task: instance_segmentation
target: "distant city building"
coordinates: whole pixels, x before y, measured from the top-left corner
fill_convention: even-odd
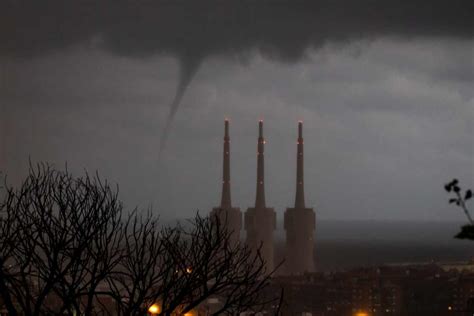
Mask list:
[[[296,189],[295,203],[294,208],[288,208],[285,213],[284,218],[284,227],[286,231],[286,245],[285,268],[286,274],[300,274],[314,271],[314,259],[313,255],[314,243],[315,221],[315,214],[312,208],[306,208],[304,194],[304,177],[303,134],[302,130],[303,126],[302,122],[298,122],[297,156]]]
[[[264,147],[265,141],[263,137],[263,122],[262,119],[259,123],[259,134],[257,152],[257,174],[256,195],[255,206],[248,209],[245,215],[245,229],[247,233],[247,238],[246,242],[249,247],[255,251],[259,250],[266,263],[266,267],[270,272],[274,267],[274,256],[273,233],[276,228],[276,215],[274,209],[266,207],[264,185]]]
[[[229,126],[229,122],[226,118],[225,123],[225,131],[223,149],[223,168],[222,191],[221,202],[219,207],[212,208],[211,216],[217,216],[227,231],[231,233],[231,239],[234,244],[238,243],[240,240],[240,234],[242,227],[242,216],[240,208],[232,207],[231,198],[230,169],[230,147]]]
[[[274,291],[284,288],[284,301],[281,311],[282,315],[342,316],[435,316],[474,315],[474,274],[470,269],[463,270],[455,269],[445,270],[446,263],[419,264],[407,264],[385,266],[356,268],[346,271],[327,273],[310,273],[302,275],[280,276],[273,279]]]

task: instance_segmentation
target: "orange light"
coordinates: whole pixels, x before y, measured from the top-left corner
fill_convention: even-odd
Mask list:
[[[189,268],[186,268],[186,273],[190,274],[192,272],[192,268],[191,267],[187,267]]]
[[[354,315],[356,316],[369,316],[369,314],[365,312],[359,312]]]
[[[158,304],[154,304],[149,307],[148,312],[153,315],[159,314],[160,312],[160,306]]]

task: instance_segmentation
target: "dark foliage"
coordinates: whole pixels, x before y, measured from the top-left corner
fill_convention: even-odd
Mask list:
[[[474,240],[474,225],[466,225],[461,227],[461,232],[456,235],[455,238],[462,239],[467,239]]]
[[[453,179],[452,181],[444,185],[445,190],[449,193],[453,193],[454,197],[449,199],[449,204],[455,204],[462,209],[466,216],[469,222],[469,225],[466,225],[461,228],[461,232],[456,235],[455,234],[455,238],[462,239],[467,239],[474,240],[474,222],[468,209],[466,204],[468,200],[469,200],[473,197],[472,190],[469,189],[464,192],[463,191],[459,184],[459,182],[457,179]]]

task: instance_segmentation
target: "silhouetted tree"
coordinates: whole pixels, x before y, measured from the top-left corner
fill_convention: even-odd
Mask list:
[[[454,237],[460,239],[467,239],[474,240],[474,221],[471,215],[467,206],[467,201],[471,199],[473,196],[472,190],[469,189],[464,192],[459,185],[459,181],[457,179],[453,179],[452,181],[444,185],[445,190],[450,193],[454,194],[454,198],[449,199],[450,204],[454,203],[463,210],[468,220],[468,224],[461,227],[461,231]]]
[[[151,304],[159,303],[162,315],[181,314],[198,309],[210,298],[220,300],[212,314],[237,314],[244,311],[257,312],[270,303],[276,304],[278,296],[267,291],[273,271],[266,271],[264,262],[259,253],[254,253],[242,245],[231,243],[231,234],[222,227],[217,219],[197,216],[186,224],[169,227],[160,227],[158,219],[149,212],[144,216],[135,210],[129,213],[124,212],[116,190],[97,176],[74,177],[67,171],[58,171],[45,164],[30,168],[30,174],[17,190],[5,185],[5,196],[0,202],[0,296],[9,315],[81,314],[86,315],[143,315]],[[106,299],[114,304],[104,304]]]
[[[41,315],[48,313],[64,313],[73,314],[80,311],[88,316],[92,314],[95,295],[98,286],[115,267],[120,259],[120,243],[122,232],[122,204],[117,200],[117,195],[106,182],[102,182],[97,176],[92,178],[87,175],[76,179],[70,173],[57,171],[46,165],[40,165],[36,168],[30,167],[30,174],[18,189],[6,187],[6,195],[1,205],[0,238],[1,251],[0,258],[3,286],[0,284],[0,293],[10,314]]]
[[[257,312],[272,303],[276,305],[279,293],[267,295],[266,289],[270,283],[270,277],[273,271],[266,271],[264,262],[259,253],[255,254],[248,248],[231,242],[231,234],[222,228],[218,219],[204,218],[198,215],[185,225],[157,230],[158,223],[151,216],[136,218],[129,224],[124,257],[117,272],[111,275],[110,281],[115,297],[123,296],[120,312],[126,315],[142,315],[152,302],[158,302],[162,315],[184,314],[198,308],[209,299],[214,298],[220,300],[210,315],[228,314],[235,315],[245,311]]]

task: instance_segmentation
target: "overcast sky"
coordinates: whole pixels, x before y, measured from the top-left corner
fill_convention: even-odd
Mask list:
[[[319,219],[465,220],[461,212],[449,206],[441,185],[457,176],[465,186],[472,187],[474,176],[474,85],[472,5],[470,1],[319,1],[265,2],[245,1],[207,2],[121,1],[46,1],[7,1],[0,3],[0,167],[14,184],[26,172],[29,160],[51,162],[61,169],[66,163],[73,172],[96,171],[120,186],[121,195],[127,206],[152,207],[166,218],[191,216],[198,209],[205,213],[220,202],[223,121],[226,116],[231,120],[231,167],[233,204],[244,210],[253,204],[255,196],[257,121],[264,118],[267,205],[275,207],[280,220],[285,207],[294,203],[297,120],[304,120],[306,202],[315,208]],[[167,121],[169,125],[168,139],[163,137]],[[166,144],[160,157],[159,149],[164,140]]]

